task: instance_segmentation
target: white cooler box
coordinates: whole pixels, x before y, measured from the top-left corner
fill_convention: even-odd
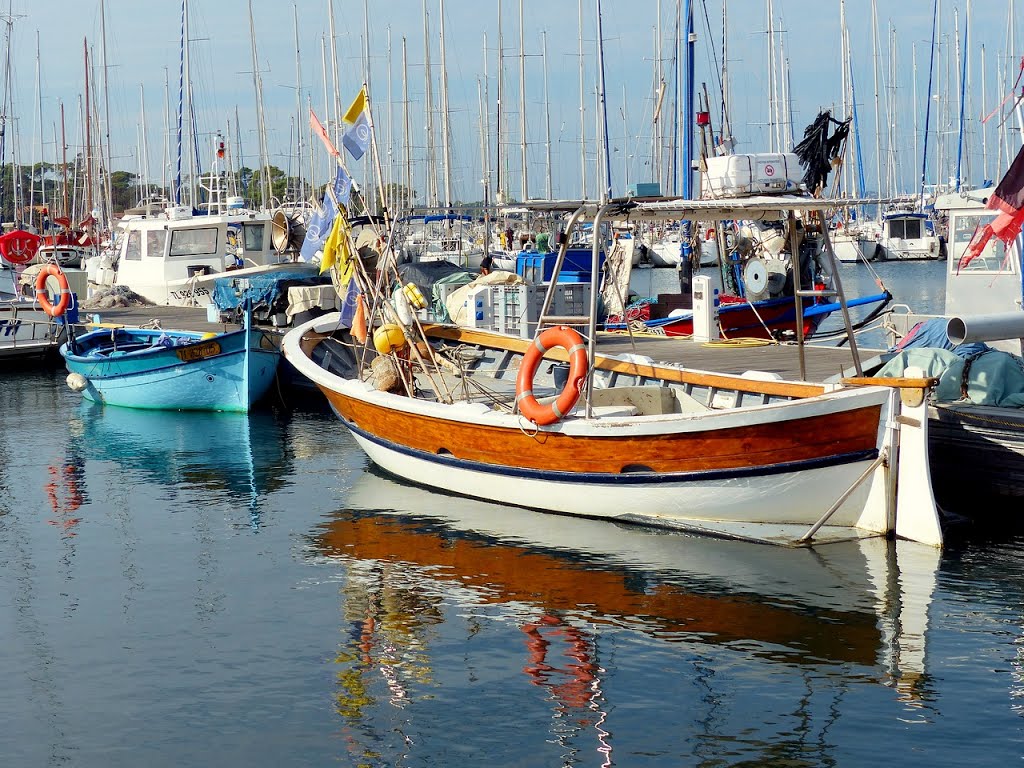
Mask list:
[[[730,155],[706,158],[707,175],[704,181],[705,195],[714,198],[771,193],[795,192],[799,190],[803,171],[796,155],[792,153],[759,153]]]

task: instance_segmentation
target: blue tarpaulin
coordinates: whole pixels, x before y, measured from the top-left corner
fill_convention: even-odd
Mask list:
[[[281,292],[283,283],[296,284],[306,284],[315,283],[319,280],[307,270],[275,272],[271,274],[253,276],[248,278],[248,288],[243,292],[237,291],[235,278],[220,278],[215,281],[213,300],[219,310],[233,310],[241,305],[243,298],[248,298],[254,310],[262,306],[271,307]]]

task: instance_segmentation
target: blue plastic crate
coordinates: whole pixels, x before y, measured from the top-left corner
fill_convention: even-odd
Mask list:
[[[534,283],[549,282],[552,276],[557,259],[557,253],[542,254],[530,252],[522,252],[516,258],[516,274],[528,281]],[[591,270],[592,254],[590,248],[568,249],[563,265],[562,273],[584,273],[588,275]],[[601,254],[601,264],[604,260],[605,255]]]

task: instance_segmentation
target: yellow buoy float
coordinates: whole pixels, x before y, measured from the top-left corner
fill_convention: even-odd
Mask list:
[[[378,327],[374,332],[373,337],[374,346],[380,354],[388,354],[402,348],[408,343],[404,333],[399,325],[390,323]]]
[[[414,309],[418,310],[426,308],[427,303],[423,294],[417,285],[410,281],[408,284],[404,286],[403,291],[410,304]]]

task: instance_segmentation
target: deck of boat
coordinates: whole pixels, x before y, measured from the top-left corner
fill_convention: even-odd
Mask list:
[[[652,358],[656,361],[682,365],[689,368],[737,375],[752,370],[777,374],[788,381],[801,379],[799,350],[796,344],[702,343],[685,338],[644,335],[631,337],[624,334],[610,334],[600,333],[597,346],[603,354],[636,354]],[[129,308],[93,310],[81,317],[83,323],[89,322],[91,315],[99,315],[101,323],[140,326],[156,321],[163,329],[208,332],[221,332],[235,326],[208,322],[205,308],[154,306]],[[850,348],[809,344],[805,345],[806,381],[822,382],[853,366]],[[860,350],[863,361],[877,354],[880,350]],[[79,333],[87,329],[80,326]]]

